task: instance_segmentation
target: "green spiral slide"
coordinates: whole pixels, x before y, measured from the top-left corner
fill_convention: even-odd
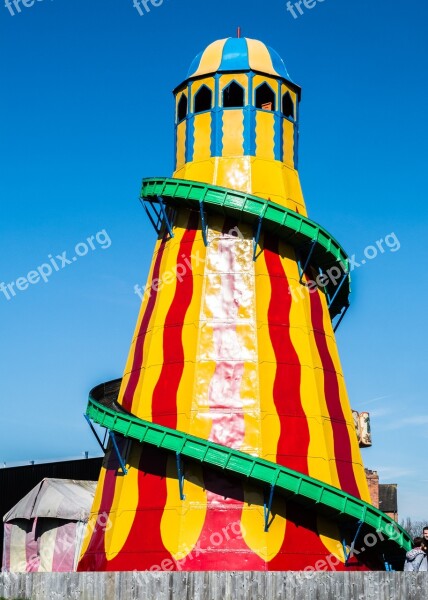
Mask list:
[[[110,431],[143,444],[148,444],[172,453],[180,455],[183,459],[195,461],[216,469],[220,469],[231,475],[248,480],[264,488],[269,487],[277,493],[303,506],[308,507],[320,514],[332,517],[340,524],[354,523],[357,528],[364,525],[364,533],[373,533],[385,554],[400,555],[412,548],[412,541],[406,531],[385,514],[371,505],[323,482],[279,465],[185,433],[142,420],[124,411],[117,403],[121,378],[95,387],[90,393],[86,415],[88,419]]]

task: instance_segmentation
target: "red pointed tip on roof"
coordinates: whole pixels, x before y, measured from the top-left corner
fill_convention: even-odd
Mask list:
[[[238,26],[237,29],[237,38],[241,38],[241,27]]]

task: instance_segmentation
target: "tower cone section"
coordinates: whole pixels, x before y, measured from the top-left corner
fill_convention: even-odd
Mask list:
[[[141,200],[158,234],[150,272],[123,378],[92,390],[87,417],[110,430],[111,441],[107,449],[78,570],[220,570],[383,569],[382,555],[399,553],[411,546],[406,534],[372,506],[339,359],[332,322],[348,308],[349,279],[346,254],[332,236],[307,217],[297,169],[299,87],[292,82],[279,55],[257,40],[231,38],[215,42],[194,59],[186,81],[175,90],[176,108],[175,146],[176,158],[174,177],[143,180]],[[369,531],[376,541],[362,551],[348,554]]]

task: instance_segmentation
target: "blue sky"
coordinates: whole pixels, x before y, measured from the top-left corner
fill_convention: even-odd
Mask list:
[[[399,483],[399,515],[428,520],[422,497],[427,485],[426,458],[428,411],[426,404],[426,314],[427,280],[425,276],[427,211],[426,194],[426,26],[428,7],[422,0],[409,3],[325,0],[295,19],[286,9],[285,2],[166,0],[141,18],[130,0],[41,0],[13,15],[0,2],[1,95],[0,166],[0,282],[12,282],[58,255],[73,256],[75,245],[94,235],[87,255],[52,272],[47,283],[40,281],[8,299],[0,292],[1,368],[0,461],[9,464],[99,453],[83,417],[88,391],[94,384],[121,376],[140,304],[133,285],[144,285],[155,239],[138,199],[141,177],[171,174],[173,153],[173,103],[171,90],[183,80],[193,57],[213,40],[234,35],[239,24],[244,35],[265,41],[281,54],[292,78],[302,86],[300,176],[310,216],[325,226],[358,261],[364,257],[364,249],[393,232],[401,248],[380,254],[353,271],[352,305],[338,332],[338,342],[352,407],[371,411],[374,446],[362,452],[366,467],[379,471],[382,481]]]

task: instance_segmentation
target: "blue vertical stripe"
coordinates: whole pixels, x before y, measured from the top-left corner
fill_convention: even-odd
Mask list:
[[[241,71],[250,69],[249,60],[248,46],[245,38],[229,38],[225,43],[222,54],[222,59],[219,70],[223,70],[230,71],[233,65],[233,71]]]
[[[211,143],[210,151],[212,157],[218,157],[222,155],[223,144],[222,141],[222,110],[219,105],[219,90],[220,74],[217,73],[214,78],[214,96],[215,94],[214,107],[212,113]]]
[[[192,114],[188,119],[187,123],[186,132],[186,162],[190,162],[193,160],[195,139],[194,138],[195,115]]]
[[[253,102],[253,83],[254,73],[250,72],[248,76],[248,103],[244,110],[244,155],[255,156],[256,152],[256,111]]]
[[[282,81],[278,80],[278,84],[277,91],[278,101],[274,117],[274,156],[275,160],[282,161],[283,159],[283,125],[282,110],[281,87],[281,82]]]
[[[282,59],[278,53],[270,47],[266,46],[269,52],[270,57],[272,62],[272,65],[276,72],[279,76],[291,81],[291,80],[284,63]]]
[[[296,102],[295,111],[294,134],[293,154],[294,164],[294,168],[298,171],[298,162],[299,140],[299,114],[300,110],[299,101],[297,98]]]
[[[243,151],[245,156],[250,156],[250,139],[251,117],[251,106],[252,84],[252,74],[247,75],[247,76],[247,85],[246,98],[243,111],[244,134],[243,147]]]
[[[187,78],[191,77],[193,73],[195,73],[198,69],[205,51],[205,50],[201,52],[193,59],[187,74]]]
[[[188,115],[186,121],[186,128],[185,151],[185,157],[186,163],[193,160],[194,148],[194,123],[195,117],[192,111],[193,107],[193,99],[191,96],[191,81],[188,84]]]
[[[178,143],[178,139],[177,132],[178,126],[179,125],[175,124],[174,135],[174,144],[175,154],[173,158],[174,171],[178,170],[177,169],[177,163]]]

